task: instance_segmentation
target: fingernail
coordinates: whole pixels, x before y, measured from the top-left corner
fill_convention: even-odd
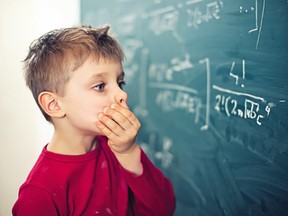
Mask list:
[[[112,104],[111,107],[112,108],[114,109],[118,106],[116,104]]]
[[[107,114],[109,110],[109,107],[105,107],[103,111],[106,115]]]
[[[104,116],[101,112],[98,116],[99,119],[102,119]]]

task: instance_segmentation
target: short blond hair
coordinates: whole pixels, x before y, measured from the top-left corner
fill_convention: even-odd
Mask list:
[[[56,93],[60,95],[64,95],[64,90],[65,84],[69,81],[71,73],[81,66],[91,54],[95,56],[96,60],[102,59],[122,62],[124,58],[124,54],[120,45],[114,37],[108,34],[109,26],[98,28],[93,28],[89,26],[79,26],[81,27],[64,28],[51,31],[45,34],[38,39],[32,42],[27,56],[24,61],[25,79],[27,85],[30,89],[36,102],[47,121],[51,121],[50,116],[46,114],[39,104],[38,99],[39,94],[44,91],[48,91]]]

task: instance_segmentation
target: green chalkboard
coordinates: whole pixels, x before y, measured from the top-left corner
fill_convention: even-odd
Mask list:
[[[97,26],[108,23],[125,49],[126,59],[124,67],[127,84],[126,90],[129,94],[129,105],[143,123],[138,141],[151,159],[166,175],[173,183],[177,200],[177,209],[175,215],[212,216],[269,216],[283,216],[288,214],[288,31],[288,0],[117,0],[81,0],[81,20],[83,24]]]

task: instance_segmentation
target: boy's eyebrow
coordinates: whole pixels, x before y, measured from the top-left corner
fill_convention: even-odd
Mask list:
[[[97,73],[92,75],[90,78],[90,79],[94,79],[104,77],[106,73],[107,75],[107,72],[100,72],[102,73]]]
[[[103,77],[105,77],[106,74],[108,74],[108,72],[100,72],[102,73],[93,74],[90,78],[91,80]],[[125,75],[125,72],[123,71],[121,71],[117,77],[117,79],[124,79]]]

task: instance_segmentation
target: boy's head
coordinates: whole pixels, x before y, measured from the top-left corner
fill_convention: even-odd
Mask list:
[[[39,103],[38,98],[41,92],[47,91],[55,93],[59,95],[64,95],[65,84],[69,81],[71,74],[81,66],[91,54],[97,60],[101,59],[122,62],[124,57],[123,51],[120,45],[112,36],[108,35],[109,27],[97,28],[82,26],[80,27],[76,27],[54,30],[45,34],[31,44],[29,52],[24,62],[25,64],[25,75],[26,83],[32,92],[34,98],[41,111],[47,120],[51,121],[50,117],[42,108]]]

